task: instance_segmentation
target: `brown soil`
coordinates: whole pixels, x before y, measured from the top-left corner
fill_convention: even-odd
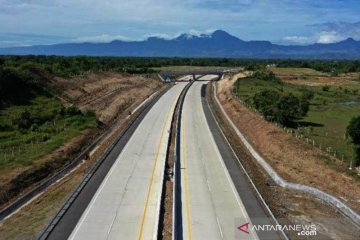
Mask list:
[[[91,110],[95,111],[100,121],[108,123],[116,117],[118,112],[121,112],[132,105],[138,103],[145,96],[151,95],[155,90],[160,88],[162,84],[155,76],[149,75],[134,75],[122,74],[114,72],[106,72],[104,73],[91,73],[88,75],[74,78],[70,80],[59,78],[53,78],[53,82],[57,86],[63,89],[63,96],[60,98],[67,104],[71,103],[76,105],[83,110]]]
[[[209,98],[210,105],[221,127],[233,148],[253,181],[276,217],[281,224],[305,224],[303,225],[315,224],[317,228],[317,234],[315,238],[311,238],[299,237],[295,232],[286,232],[291,239],[359,239],[360,235],[360,229],[352,224],[349,220],[332,207],[304,193],[286,189],[277,186],[258,163],[252,157],[226,121],[214,102],[213,98]],[[243,76],[241,74],[224,81],[219,88],[223,90],[239,77]],[[211,94],[206,95],[211,96]]]
[[[278,75],[282,81],[293,84],[312,86],[320,86],[329,85],[340,86],[350,84],[356,84],[358,79],[358,74],[352,73],[348,74],[346,74],[335,77],[329,76],[312,76],[302,75],[298,76],[294,75]]]

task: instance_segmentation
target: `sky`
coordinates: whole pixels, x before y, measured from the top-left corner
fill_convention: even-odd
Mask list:
[[[218,29],[224,30],[235,36],[244,40],[268,40],[274,43],[283,44],[297,44],[328,43],[337,42],[350,37],[360,41],[360,0],[181,0],[38,0],[0,0],[0,47],[24,46],[70,42],[108,42],[116,39],[132,41],[145,39],[150,36],[160,36],[166,38],[172,38],[184,33],[198,34],[211,32]]]

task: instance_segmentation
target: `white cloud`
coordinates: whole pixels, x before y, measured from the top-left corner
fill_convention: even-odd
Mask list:
[[[306,36],[288,36],[283,38],[282,40],[287,43],[304,44],[318,43],[322,44],[326,44],[339,42],[347,39],[348,38],[353,38],[356,40],[360,40],[360,22],[350,23],[343,22],[337,23],[328,22],[327,23],[312,25],[310,26],[315,27],[316,31],[311,34],[312,35]]]
[[[223,29],[245,40],[275,40],[282,39],[285,33],[289,36],[283,42],[307,44],[306,34],[310,34],[309,41],[316,42],[320,36],[308,33],[309,25],[315,21],[320,22],[326,22],[337,19],[350,22],[358,18],[358,8],[342,2],[344,0],[333,0],[329,5],[327,1],[318,1],[304,0],[300,1],[286,0],[271,1],[257,0],[186,0],[180,1],[172,0],[52,0],[0,0],[0,14],[1,32],[26,33],[49,35],[59,35],[71,39],[87,40],[92,42],[109,41],[125,36],[131,39],[138,39],[147,36],[155,35],[167,38],[171,38],[190,29],[206,29],[210,28]],[[333,31],[322,28],[316,32],[327,31]],[[189,33],[197,35],[196,30]]]
[[[201,36],[203,34],[210,34],[214,32],[214,31],[218,29],[208,29],[204,31],[196,30],[197,29],[192,29],[188,32],[192,35],[197,36]]]
[[[90,42],[94,43],[105,42],[110,42],[116,40],[131,41],[132,39],[126,37],[121,35],[117,35],[101,34],[103,35],[91,36],[81,37],[73,39],[72,42]]]
[[[283,41],[291,43],[300,44],[307,44],[312,42],[312,39],[310,37],[302,36],[287,36],[283,38]]]
[[[346,39],[348,37],[339,35],[336,31],[323,31],[318,34],[318,37],[316,42],[319,43],[326,44],[338,42]]]
[[[178,35],[171,35],[163,33],[152,33],[148,34],[145,34],[144,37],[146,39],[151,37],[155,37],[165,39],[171,39],[177,36]],[[137,39],[140,40],[142,39]]]

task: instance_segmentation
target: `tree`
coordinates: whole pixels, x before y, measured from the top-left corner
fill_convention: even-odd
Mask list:
[[[264,116],[267,120],[273,120],[275,117],[277,113],[277,108],[276,104],[279,100],[280,96],[278,92],[273,90],[263,90],[263,91],[256,93],[253,98],[253,102],[255,106],[255,108],[259,110]]]
[[[359,165],[360,161],[360,116],[352,118],[346,130],[347,134],[351,139],[355,146],[355,151],[356,155],[355,160],[355,165]]]
[[[284,125],[287,125],[295,120],[304,116],[304,112],[305,110],[307,114],[306,108],[303,109],[301,106],[301,101],[295,96],[291,93],[289,94],[281,97],[277,104],[277,106],[278,110],[276,115],[277,121]]]
[[[300,99],[291,93],[284,95],[280,95],[279,92],[272,90],[264,90],[255,94],[253,98],[253,102],[256,109],[264,115],[265,119],[270,120],[274,120],[284,125],[288,125],[297,119],[304,117],[307,113],[309,109],[309,102],[307,99],[303,98]]]

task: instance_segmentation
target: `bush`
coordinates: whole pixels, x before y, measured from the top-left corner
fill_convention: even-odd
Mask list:
[[[265,81],[273,81],[281,83],[281,80],[278,78],[276,76],[272,71],[266,70],[257,70],[259,71],[255,71],[252,76],[254,78]]]
[[[360,116],[352,118],[346,130],[347,135],[351,138],[352,141],[355,145],[355,150],[356,154],[355,163],[357,165],[359,165],[360,161]]]
[[[71,116],[80,115],[81,113],[81,112],[77,107],[73,105],[73,106],[68,107],[65,111],[65,114]]]
[[[264,115],[265,119],[270,120],[274,120],[284,125],[290,125],[294,120],[299,119],[305,116],[309,109],[309,101],[305,98],[300,99],[291,93],[284,95],[280,95],[279,92],[272,90],[263,90],[263,91],[256,93],[253,98],[253,102],[256,109]]]
[[[91,110],[88,110],[84,112],[84,116],[87,118],[96,118],[96,113],[95,112]]]
[[[20,129],[29,129],[33,122],[32,121],[31,116],[29,112],[30,111],[24,110],[18,116],[13,119],[13,124],[17,126]]]
[[[310,100],[314,98],[315,96],[315,94],[313,90],[307,89],[305,88],[303,91],[302,95],[302,99]]]
[[[322,89],[322,91],[328,92],[330,90],[330,86],[323,86]]]

